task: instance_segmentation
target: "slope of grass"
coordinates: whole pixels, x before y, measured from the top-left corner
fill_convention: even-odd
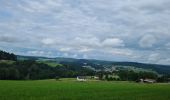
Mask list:
[[[82,82],[78,82],[74,80],[66,79],[68,80],[62,80],[58,81],[52,80],[30,81],[0,81],[0,100],[170,100],[170,94],[169,96],[170,90],[170,85],[168,84],[142,84],[123,82],[106,82],[100,81]]]
[[[0,63],[12,64],[16,61],[9,60],[0,60]]]
[[[43,63],[48,65],[52,67],[61,66],[63,65],[55,62],[49,61],[38,61],[39,63]]]

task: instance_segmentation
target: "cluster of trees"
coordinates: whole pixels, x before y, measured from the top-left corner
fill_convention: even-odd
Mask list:
[[[30,80],[45,79],[49,79],[57,77],[75,77],[81,75],[94,75],[94,72],[91,70],[84,68],[78,69],[80,70],[76,70],[75,71],[74,66],[60,66],[52,67],[46,64],[36,62],[36,61],[27,60],[25,61],[17,61],[11,64],[5,63],[0,63],[0,79],[3,80]]]
[[[10,53],[0,50],[0,60],[11,60],[16,61],[17,60],[17,56],[12,53]]]
[[[18,60],[17,62],[17,56],[12,53],[9,53],[4,51],[0,51],[0,60],[11,60],[15,62],[11,63],[8,63],[8,61],[4,62],[0,62],[0,79],[3,80],[27,80],[32,79],[30,80],[45,79],[49,79],[59,77],[74,77],[82,75],[94,75],[95,72],[89,69],[80,67],[76,64],[64,64],[63,62],[63,66],[60,66],[52,67],[48,65],[43,63],[39,63],[35,61],[31,60]]]
[[[54,77],[54,73],[52,68],[47,65],[43,64],[40,64],[33,61],[17,61],[11,64],[5,63],[0,63],[0,79],[3,80],[17,80],[32,79],[43,79],[50,78]]]
[[[170,65],[164,65],[152,64],[148,64],[133,62],[115,62],[111,64],[114,64],[112,65],[123,66],[132,66],[138,68],[147,69],[151,69],[159,73],[160,74],[169,74],[170,70]]]
[[[166,74],[168,75],[163,75],[158,77],[157,80],[157,82],[170,82],[170,74]]]
[[[114,81],[120,81],[118,80],[125,81],[135,81],[141,79],[149,78],[150,79],[157,79],[158,77],[159,76],[155,73],[151,72],[139,71],[141,72],[136,72],[132,70],[118,70],[120,71],[112,72],[107,72],[101,71],[96,74],[100,77],[98,78],[102,80],[105,79],[103,80]],[[114,77],[114,76],[118,76],[119,77]]]
[[[137,72],[136,72],[132,70],[127,70],[123,69],[125,70],[120,70],[113,72],[109,72],[101,71],[96,73],[97,77],[98,75],[100,80],[115,81],[137,81],[141,79],[153,79],[157,81],[158,82],[169,82],[170,80],[170,75],[161,75],[161,76],[156,73],[152,72],[141,71]],[[118,77],[115,77],[116,76]]]
[[[119,70],[117,73],[121,80],[126,81],[135,81],[141,79],[149,78],[150,79],[155,79],[155,81],[158,77],[158,75],[156,73],[143,71],[137,72],[136,72],[132,70]]]

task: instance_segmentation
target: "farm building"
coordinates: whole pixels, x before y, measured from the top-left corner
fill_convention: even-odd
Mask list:
[[[157,81],[153,79],[140,79],[139,82],[146,83],[155,83]]]
[[[97,76],[91,76],[90,80],[91,79],[99,80],[99,77]]]
[[[146,80],[142,80],[146,83],[155,83],[157,81],[153,79],[144,79]]]
[[[77,76],[77,81],[87,81],[87,80],[86,76]]]

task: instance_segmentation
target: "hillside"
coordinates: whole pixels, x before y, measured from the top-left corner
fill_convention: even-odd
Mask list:
[[[133,62],[116,62],[99,60],[87,59],[82,59],[66,58],[59,58],[61,57],[53,58],[39,57],[23,56],[18,56],[18,59],[36,60],[39,61],[51,62],[54,66],[56,64],[54,63],[68,65],[72,65],[78,67],[78,68],[84,66],[89,66],[96,69],[96,70],[100,70],[111,69],[113,67],[124,67],[124,66],[128,67],[132,67],[139,68],[147,70],[151,70],[155,71],[160,74],[170,74],[170,65],[163,65],[153,64],[149,64]]]
[[[27,57],[23,57],[19,59],[14,59],[12,58],[17,58],[17,56],[13,54],[9,53],[3,51],[1,54],[0,65],[0,80],[33,80],[46,79],[50,79],[58,77],[74,77],[82,75],[86,75],[86,76],[90,75],[94,75],[94,71],[87,68],[80,67],[76,66],[68,65],[64,65],[51,61],[52,62],[45,60],[47,58]]]
[[[98,76],[100,80],[114,80],[131,81],[135,81],[139,79],[140,78],[145,78],[160,79],[164,81],[162,82],[166,82],[168,78],[168,75],[170,71],[170,67],[169,66],[161,65],[147,64],[132,62],[117,62],[98,60],[88,59],[84,59],[64,58],[48,58],[44,57],[20,56],[13,55],[11,58],[13,57],[17,57],[17,60],[13,59],[11,60],[9,55],[11,54],[5,52],[2,59],[0,61],[0,79],[5,80],[26,80],[49,79],[57,77],[63,77],[70,78],[68,77],[87,76]],[[159,76],[160,73],[162,77],[157,77]],[[117,78],[114,77],[116,76]],[[163,77],[165,76],[166,78]]]

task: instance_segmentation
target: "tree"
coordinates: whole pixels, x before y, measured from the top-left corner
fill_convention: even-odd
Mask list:
[[[10,53],[0,50],[0,60],[11,60],[16,61],[17,60],[17,56],[12,53]]]

